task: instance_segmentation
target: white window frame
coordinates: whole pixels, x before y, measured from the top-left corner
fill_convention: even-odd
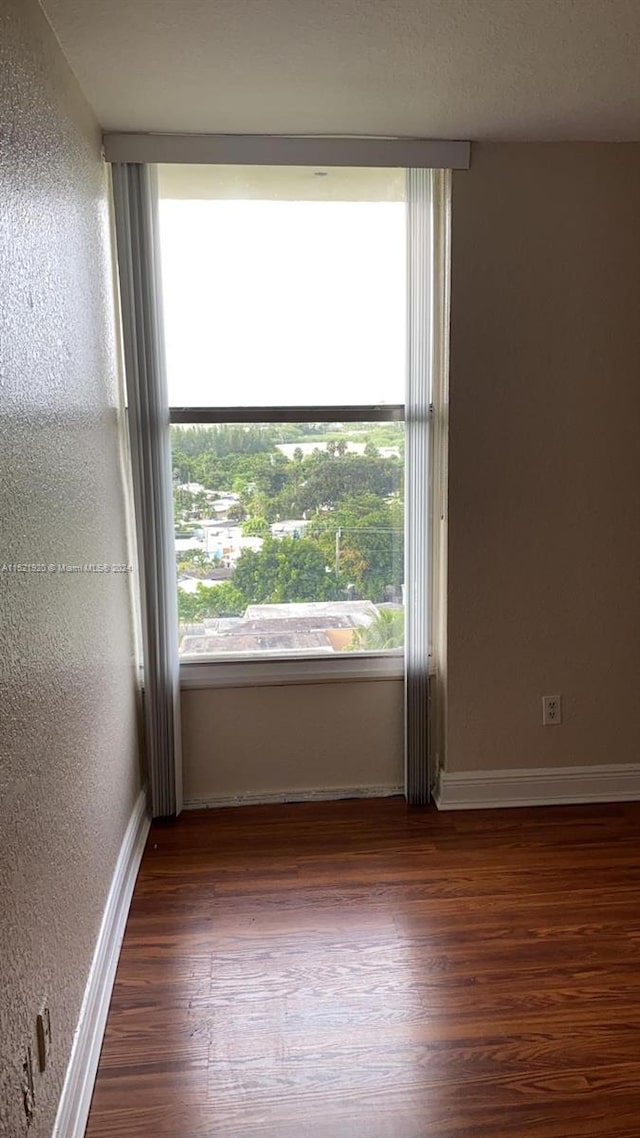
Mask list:
[[[407,183],[407,344],[408,348],[406,404],[353,406],[170,407],[171,424],[404,421],[407,429],[405,496],[405,645],[401,652],[357,653],[357,665],[335,653],[237,657],[212,657],[199,661],[179,659],[180,686],[184,689],[331,682],[341,679],[376,680],[383,678],[405,679],[406,730],[405,755],[417,756],[418,786],[416,802],[429,800],[428,769],[419,757],[427,742],[427,687],[433,664],[431,648],[431,592],[432,466],[431,435],[433,375],[437,362],[441,287],[430,277],[431,267],[441,268],[436,253],[442,218],[441,186],[436,169],[405,167]],[[408,759],[407,782],[416,783],[416,776]],[[468,165],[468,149],[461,163]],[[183,160],[174,153],[173,161]]]

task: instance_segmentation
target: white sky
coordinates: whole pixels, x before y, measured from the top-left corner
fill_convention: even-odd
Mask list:
[[[406,336],[405,206],[403,202],[165,200],[160,201],[161,250],[170,405],[216,406],[375,403],[404,401]]]

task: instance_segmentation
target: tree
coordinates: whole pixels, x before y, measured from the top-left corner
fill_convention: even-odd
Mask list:
[[[273,451],[275,441],[274,430],[271,426],[232,424],[206,425],[187,425],[183,426],[173,424],[171,430],[171,439],[174,456],[178,454],[188,459],[194,459],[206,454],[221,458],[233,455],[254,454]]]
[[[269,536],[270,532],[270,528],[269,524],[265,518],[260,516],[255,516],[245,521],[242,526],[242,532],[244,536],[263,538]]]
[[[354,629],[353,638],[348,650],[359,651],[374,651],[389,650],[400,648],[404,645],[404,611],[399,609],[381,609],[375,621],[369,627]]]
[[[192,482],[196,480],[194,476],[194,465],[192,457],[184,453],[184,452],[173,438],[172,434],[172,467],[174,480],[180,484]]]
[[[235,587],[232,581],[227,581],[216,585],[198,584],[194,593],[188,593],[182,589],[178,588],[178,611],[180,624],[197,623],[207,618],[222,616],[241,616],[246,608],[245,599]]]
[[[199,548],[189,548],[180,554],[177,569],[179,574],[183,575],[202,576],[211,568],[213,561],[205,551]]]
[[[279,603],[320,601],[334,599],[342,594],[335,577],[327,572],[326,560],[322,550],[316,542],[301,539],[285,538],[281,539],[267,538],[260,551],[245,550],[240,556],[233,577],[233,583],[246,599],[247,603]]]
[[[359,595],[375,602],[385,600],[385,589],[391,587],[398,591],[404,580],[403,547],[403,509],[400,500],[382,501],[371,494],[347,498],[334,509],[317,513],[307,531],[307,538],[318,541],[328,562],[335,567],[337,561],[339,577],[354,585]]]
[[[398,459],[351,454],[338,454],[333,443],[333,453],[314,453],[297,466],[302,468],[303,476],[295,486],[289,481],[288,492],[281,494],[281,512],[300,516],[316,511],[334,508],[346,498],[367,495],[385,498],[402,491],[402,465]]]

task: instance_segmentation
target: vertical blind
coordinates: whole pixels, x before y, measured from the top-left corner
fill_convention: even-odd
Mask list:
[[[443,413],[442,403],[447,384],[447,344],[450,170],[407,170],[408,367],[406,405],[406,628],[405,651],[405,791],[409,804],[425,805],[429,802],[434,778],[430,745],[434,702],[430,697],[434,610],[433,581],[433,535],[434,465],[439,485],[447,458],[433,448],[432,417]]]
[[[112,170],[130,438],[139,568],[143,643],[145,745],[148,765],[153,817],[174,816],[182,809],[182,776],[175,559],[173,549],[173,520],[169,409],[166,382],[159,266],[157,256],[157,192],[154,167],[124,163],[114,165]]]
[[[406,457],[405,521],[406,576],[405,591],[406,624],[405,641],[405,791],[408,802],[413,805],[427,805],[430,795],[429,732],[428,728],[429,620],[430,574],[429,568],[430,490],[429,461],[429,426],[431,393],[429,350],[431,334],[432,262],[432,171],[410,168],[407,172],[407,381],[405,408]]]

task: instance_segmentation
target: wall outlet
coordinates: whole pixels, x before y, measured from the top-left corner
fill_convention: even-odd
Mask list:
[[[561,695],[542,696],[542,710],[543,708],[542,721],[543,725],[558,725],[562,723],[562,699]]]
[[[45,1071],[50,1058],[52,1041],[50,1009],[45,1004],[37,1017],[36,1026],[39,1069],[41,1073]]]
[[[24,1110],[27,1122],[29,1127],[33,1119],[35,1104],[35,1094],[33,1072],[33,1064],[31,1051],[30,1047],[27,1047],[23,1063],[22,1089]]]

